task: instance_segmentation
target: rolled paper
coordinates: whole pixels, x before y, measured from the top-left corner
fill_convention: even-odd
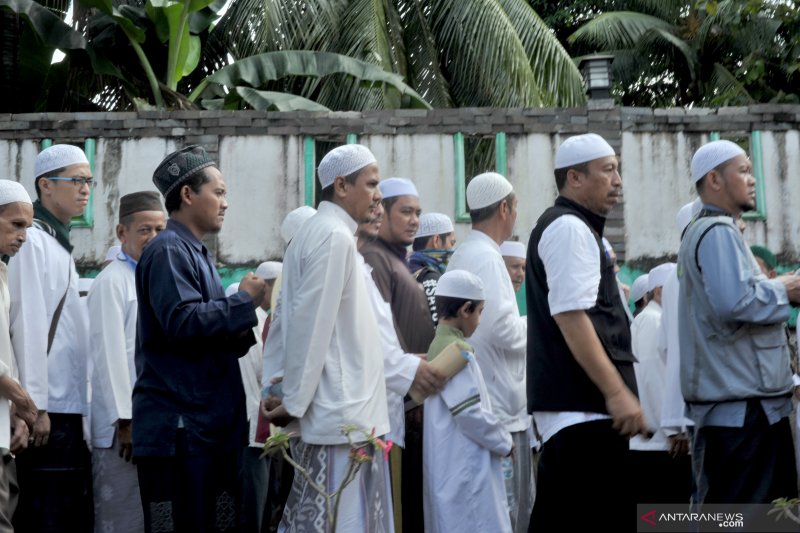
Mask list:
[[[468,352],[463,351],[457,342],[452,342],[441,351],[430,363],[434,367],[442,373],[448,380],[464,368],[467,364],[471,356]],[[409,395],[416,404],[422,404],[425,398],[414,391],[410,391]]]

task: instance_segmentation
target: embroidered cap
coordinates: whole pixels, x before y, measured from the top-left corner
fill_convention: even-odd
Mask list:
[[[472,210],[475,210],[490,206],[504,199],[513,191],[513,187],[507,179],[501,175],[495,172],[488,172],[475,176],[469,183],[466,191],[468,207]]]
[[[588,133],[571,137],[562,142],[557,151],[556,155],[554,168],[557,169],[572,167],[604,157],[616,155],[613,149],[606,140],[599,135],[592,133]]]
[[[481,279],[466,270],[449,270],[439,278],[435,292],[435,296],[444,296],[458,298],[466,300],[481,301],[485,300],[484,288]]]
[[[358,144],[347,144],[335,148],[326,154],[323,158],[318,168],[318,176],[322,190],[331,185],[337,177],[345,177],[369,165],[377,162],[376,158],[366,146]]]
[[[709,172],[720,165],[740,155],[746,155],[746,152],[737,144],[727,140],[717,140],[708,143],[700,147],[695,153],[692,159],[691,166],[691,173],[693,182],[695,183],[704,177]]]
[[[203,169],[210,166],[216,166],[216,162],[212,160],[206,150],[202,146],[194,145],[169,154],[159,165],[153,174],[153,182],[165,198],[176,187],[183,183]]]
[[[64,144],[56,144],[45,149],[37,155],[35,162],[34,176],[37,178],[52,171],[72,165],[77,164],[90,164],[83,150],[74,145]]]
[[[419,227],[415,238],[426,237],[436,235],[441,235],[450,233],[454,231],[454,227],[450,218],[446,215],[439,213],[432,212],[422,214],[419,219]]]
[[[19,183],[12,180],[0,179],[0,205],[5,205],[17,202],[32,204],[30,196],[25,188]]]

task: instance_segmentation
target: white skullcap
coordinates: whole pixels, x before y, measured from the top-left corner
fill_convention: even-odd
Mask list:
[[[255,275],[263,279],[267,280],[271,280],[276,278],[281,273],[282,267],[282,263],[275,261],[268,261],[260,264],[255,271]]]
[[[480,278],[469,272],[464,270],[449,270],[439,278],[435,292],[435,296],[441,296],[452,297],[466,300],[481,301],[485,300],[483,284]]]
[[[229,297],[239,292],[239,282],[234,282],[228,286],[225,292],[225,297]]]
[[[419,197],[418,192],[413,182],[405,178],[396,177],[392,177],[380,182],[379,186],[383,199],[401,196],[412,196]]]
[[[347,144],[333,149],[324,156],[318,168],[318,175],[322,190],[333,184],[336,177],[345,177],[369,165],[377,162],[375,157],[367,147],[359,144]]]
[[[466,191],[468,207],[472,210],[480,209],[496,203],[507,197],[513,190],[512,186],[505,177],[495,172],[488,172],[475,176],[469,183]]]
[[[0,179],[0,205],[5,205],[18,202],[32,204],[30,196],[24,187],[16,181],[4,179]]]
[[[630,297],[633,302],[637,302],[642,299],[648,290],[648,274],[642,274],[634,280],[630,290]]]
[[[701,146],[695,153],[692,159],[691,166],[691,173],[694,184],[709,172],[718,166],[740,155],[746,155],[745,151],[737,144],[727,140],[716,140]]]
[[[648,292],[664,285],[671,274],[676,270],[676,263],[664,263],[653,268],[649,273],[648,285],[647,288]]]
[[[608,142],[599,135],[592,133],[588,133],[571,137],[562,142],[557,151],[555,161],[555,169],[571,167],[597,159],[609,156],[614,156],[615,152]]]
[[[415,238],[447,234],[454,231],[454,227],[450,218],[446,215],[439,213],[432,212],[422,214],[419,219],[419,227]]]
[[[53,171],[57,169],[76,164],[89,164],[88,160],[83,150],[73,145],[65,144],[57,144],[49,147],[38,154],[35,161],[34,177],[38,177]]]
[[[116,260],[117,257],[121,251],[121,246],[119,245],[114,245],[109,248],[105,257],[105,261],[112,261]]]
[[[79,293],[88,293],[94,281],[94,278],[78,278],[78,289]]]
[[[526,259],[526,246],[522,242],[516,241],[504,241],[500,246],[501,255],[505,257],[514,257],[519,258]]]
[[[315,208],[308,206],[301,206],[288,213],[281,224],[280,231],[281,236],[287,245],[296,232],[303,224],[306,220],[310,218],[317,212]]]
[[[694,216],[699,212],[702,206],[702,202],[699,198],[681,207],[676,216],[676,227],[679,233],[682,233],[691,221]]]

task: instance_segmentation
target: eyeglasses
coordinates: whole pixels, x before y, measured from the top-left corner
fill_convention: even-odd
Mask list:
[[[96,182],[90,177],[83,177],[79,176],[77,177],[49,177],[46,179],[57,181],[70,181],[76,188],[81,188],[85,185],[92,189],[96,187]]]

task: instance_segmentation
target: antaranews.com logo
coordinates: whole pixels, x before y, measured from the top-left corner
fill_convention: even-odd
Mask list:
[[[698,507],[681,504],[638,504],[637,531],[642,533],[693,532],[736,532],[741,533],[800,532],[800,525],[784,513],[777,513],[774,506],[766,504],[708,504]]]

